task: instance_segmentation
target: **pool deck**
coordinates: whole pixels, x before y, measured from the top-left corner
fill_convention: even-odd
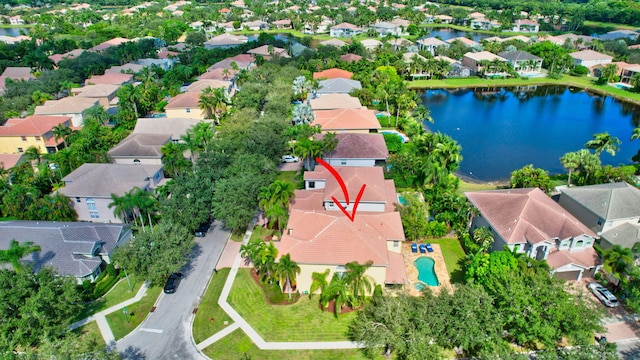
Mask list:
[[[431,244],[434,251],[425,253],[412,253],[411,246],[412,242],[404,242],[401,249],[404,259],[407,276],[409,283],[405,287],[406,291],[412,296],[419,296],[423,293],[417,289],[412,285],[418,282],[418,271],[414,264],[415,260],[422,256],[427,256],[435,260],[434,269],[440,285],[434,287],[428,286],[436,295],[443,289],[447,289],[448,292],[452,293],[453,289],[451,285],[450,277],[445,264],[440,245],[438,244]]]

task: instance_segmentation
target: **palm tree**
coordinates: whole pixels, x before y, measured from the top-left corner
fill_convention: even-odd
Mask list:
[[[225,88],[216,88],[206,87],[200,95],[199,107],[205,111],[207,119],[208,118],[214,119],[215,123],[219,125],[221,120],[231,104],[231,100],[226,92]]]
[[[173,178],[180,174],[184,173],[190,169],[191,165],[188,159],[186,159],[184,155],[185,149],[185,145],[172,142],[168,142],[168,143],[161,147],[162,158],[163,168],[165,172],[168,176]]]
[[[349,286],[346,280],[346,277],[341,274],[336,272],[333,276],[331,281],[326,288],[321,294],[320,302],[327,304],[332,300],[335,302],[335,306],[334,313],[337,318],[340,315],[342,308],[345,304],[348,305],[350,304],[352,299],[349,294]]]
[[[278,249],[274,246],[273,242],[269,242],[269,244],[261,247],[259,251],[256,256],[260,265],[259,272],[262,276],[262,281],[267,282],[271,282],[273,279],[273,275],[275,263],[275,260],[278,254]]]
[[[567,169],[569,171],[568,176],[568,185],[570,188],[571,184],[571,176],[573,171],[577,170],[580,165],[580,160],[578,155],[577,152],[571,152],[564,154],[560,159],[561,164],[562,162],[563,167]]]
[[[292,88],[294,92],[294,96],[297,96],[301,101],[306,101],[309,91],[313,88],[313,83],[304,76],[299,76],[294,79]]]
[[[300,273],[301,269],[299,265],[295,261],[291,260],[289,252],[280,258],[279,262],[275,264],[274,269],[276,278],[278,279],[281,285],[283,292],[288,292],[289,299],[291,299],[291,293],[293,292],[296,282],[296,275]]]
[[[66,141],[69,135],[71,135],[73,131],[72,132],[71,128],[61,123],[52,128],[52,134],[57,142],[60,138],[61,139],[63,140],[63,144],[65,148],[67,147],[67,143]]]
[[[267,187],[261,187],[258,197],[260,210],[262,210],[270,221],[270,225],[275,221],[278,225],[278,229],[280,224],[287,221],[282,221],[286,216],[286,210],[288,207],[289,202],[294,193],[294,184],[280,180],[276,180]]]
[[[602,255],[604,264],[609,266],[614,274],[621,276],[633,265],[634,259],[632,250],[628,248],[624,248],[619,245],[614,245],[613,247],[604,251]]]
[[[326,307],[329,301],[324,302],[321,300],[327,300],[322,295],[326,290],[328,286],[327,276],[329,275],[330,271],[329,269],[326,269],[325,272],[320,273],[318,272],[312,272],[312,282],[310,286],[309,293],[310,299],[314,293],[319,289],[321,294],[320,299],[320,305],[323,310]]]
[[[602,68],[601,73],[601,77],[605,79],[607,83],[611,81],[616,74],[617,72],[617,66],[614,64],[609,64]]]
[[[608,153],[613,157],[619,149],[621,142],[617,137],[611,135],[607,132],[602,133],[594,134],[592,140],[587,141],[585,144],[585,148],[595,150],[595,153],[598,157],[604,151]]]
[[[31,146],[24,151],[24,156],[26,160],[31,161],[35,160],[37,165],[40,165],[41,161],[41,155],[39,147]]]
[[[359,306],[360,303],[360,295],[363,296],[371,292],[373,285],[373,279],[364,273],[369,269],[373,263],[371,260],[362,265],[357,262],[351,262],[346,264],[345,266],[347,270],[345,276],[345,280],[352,292],[354,297],[354,303]]]
[[[412,110],[412,115],[421,123],[426,120],[431,123],[435,122],[431,116],[430,111],[428,108],[421,104],[416,107]]]
[[[330,133],[325,133],[322,139],[322,144],[323,152],[326,154],[331,154],[336,148],[338,144],[337,134],[334,132],[328,132]]]
[[[474,230],[473,234],[473,238],[476,243],[479,247],[479,252],[486,252],[490,248],[494,241],[493,232],[487,228],[483,226]]]
[[[292,122],[294,125],[305,124],[310,124],[314,119],[314,112],[308,104],[304,103],[294,107],[292,115]]]
[[[18,272],[22,271],[22,265],[20,262],[21,259],[27,255],[41,250],[41,247],[30,242],[26,242],[21,244],[13,238],[9,243],[9,248],[5,250],[0,250],[0,263],[10,263],[15,271]]]

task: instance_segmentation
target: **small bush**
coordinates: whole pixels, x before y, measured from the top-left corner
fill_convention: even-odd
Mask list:
[[[111,277],[117,277],[118,273],[118,272],[113,265],[114,264],[108,264],[106,268],[106,270],[107,274]]]
[[[587,67],[580,65],[576,65],[578,66],[574,66],[570,71],[570,75],[575,76],[583,76],[588,74],[589,73],[589,69]]]
[[[283,302],[284,300],[284,295],[281,290],[280,287],[277,283],[264,283],[263,286],[264,290],[269,302],[275,304],[279,304]]]
[[[374,297],[378,296],[382,296],[383,292],[382,293],[382,288],[380,284],[376,284],[375,289],[374,287],[373,295]]]
[[[118,282],[119,278],[118,276],[109,276],[105,278],[105,279],[98,283],[96,283],[93,293],[94,298],[96,299],[104,295],[105,294]]]

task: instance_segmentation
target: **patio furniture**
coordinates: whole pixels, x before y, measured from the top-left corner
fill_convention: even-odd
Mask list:
[[[430,243],[427,243],[425,246],[427,251],[429,252],[433,252],[434,251]]]
[[[420,244],[419,247],[420,253],[426,253],[426,248],[425,244]]]
[[[418,252],[418,248],[416,243],[412,243],[411,247],[412,253],[416,253]]]

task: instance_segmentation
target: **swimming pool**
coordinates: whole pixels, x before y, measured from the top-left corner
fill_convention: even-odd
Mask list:
[[[418,278],[419,281],[429,286],[438,286],[439,282],[435,273],[434,264],[435,266],[435,260],[431,258],[426,256],[422,256],[415,260],[414,265],[417,269],[419,271]]]
[[[402,195],[398,195],[397,197],[398,199],[398,203],[402,205],[406,205],[408,204],[406,200]]]

